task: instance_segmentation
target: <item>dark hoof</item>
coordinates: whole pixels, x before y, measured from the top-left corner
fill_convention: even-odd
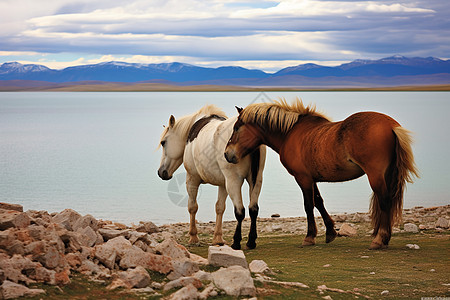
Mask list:
[[[302,245],[303,246],[311,246],[315,245],[315,238],[311,237],[306,237],[303,242]]]
[[[240,250],[241,249],[241,245],[239,244],[234,244],[234,242],[231,246],[232,249],[236,250]]]
[[[373,242],[372,242],[369,248],[369,250],[381,250],[389,248],[387,247],[389,246],[385,244],[381,244]]]
[[[256,247],[256,243],[254,242],[247,242],[246,245],[248,249],[255,249]]]
[[[326,243],[330,243],[330,242],[334,241],[337,235],[336,231],[332,232],[334,233],[328,234],[326,236]]]

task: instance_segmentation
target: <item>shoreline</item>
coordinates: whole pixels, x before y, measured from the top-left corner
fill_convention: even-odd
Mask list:
[[[366,91],[370,92],[379,91],[397,91],[401,92],[408,91],[450,91],[450,84],[389,86],[368,87],[350,86],[260,86],[253,87],[249,86],[206,85],[189,85],[185,86],[172,84],[148,83],[128,83],[112,82],[92,83],[88,82],[72,83],[61,83],[39,82],[27,85],[26,83],[18,81],[13,81],[8,84],[0,84],[0,92],[96,92],[236,92],[291,91],[307,91],[314,92],[318,91],[333,92],[346,91],[344,92],[355,91]]]
[[[445,217],[450,223],[450,205],[427,207],[419,206],[403,209],[403,218],[401,222],[393,227],[393,233],[403,232],[404,228],[404,224],[416,224],[419,230],[432,230],[436,229],[435,224],[440,217]],[[257,230],[259,236],[271,235],[275,233],[279,235],[290,235],[295,234],[302,235],[306,234],[307,228],[307,224],[306,217],[278,217],[262,218],[258,217],[257,222]],[[337,230],[343,223],[351,223],[355,228],[360,229],[371,235],[372,228],[369,213],[356,212],[355,213],[329,214],[334,221]],[[189,223],[182,222],[172,223],[159,226],[163,231],[167,231],[176,236],[178,239],[183,240],[189,227]],[[211,221],[208,222],[196,222],[199,233],[205,233],[212,234],[214,230],[215,222]],[[236,224],[236,220],[230,221],[223,221],[223,230],[224,236],[233,236]],[[325,234],[325,227],[321,216],[315,216],[319,235]],[[246,217],[242,223],[242,231],[244,236],[249,232],[250,226],[250,218]]]

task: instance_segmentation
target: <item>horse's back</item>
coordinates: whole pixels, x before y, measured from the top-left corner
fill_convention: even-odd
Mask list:
[[[301,121],[295,126],[280,154],[282,162],[292,175],[306,176],[311,178],[315,181],[345,181],[354,179],[363,175],[368,168],[372,168],[375,163],[379,167],[385,168],[391,160],[395,150],[395,137],[392,129],[400,125],[392,118],[384,114],[373,112],[358,112],[339,122],[332,122],[312,118]]]

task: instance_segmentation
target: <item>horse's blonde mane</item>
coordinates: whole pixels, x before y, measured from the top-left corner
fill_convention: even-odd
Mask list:
[[[196,112],[192,114],[176,119],[175,123],[172,129],[178,133],[182,138],[186,139],[188,135],[191,128],[195,122],[201,118],[206,116],[217,115],[217,116],[227,118],[226,114],[218,107],[214,105],[206,105],[200,109]],[[160,142],[165,137],[169,129],[167,125],[161,135]],[[160,144],[158,147],[159,148]]]
[[[297,122],[300,116],[309,115],[318,116],[329,120],[326,116],[316,111],[316,106],[311,104],[305,107],[302,101],[297,98],[292,104],[288,104],[285,99],[274,100],[272,103],[256,103],[248,106],[240,113],[240,120],[244,123],[254,123],[273,131],[280,131],[283,133],[287,133]]]

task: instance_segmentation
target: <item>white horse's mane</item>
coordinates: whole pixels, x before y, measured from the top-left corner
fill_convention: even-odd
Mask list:
[[[227,118],[226,114],[218,107],[214,105],[206,105],[200,109],[196,112],[190,115],[184,116],[176,120],[172,130],[176,131],[182,138],[187,139],[189,132],[191,128],[195,122],[203,117],[214,115],[221,117]],[[161,142],[169,130],[169,127],[166,127],[161,136]]]

